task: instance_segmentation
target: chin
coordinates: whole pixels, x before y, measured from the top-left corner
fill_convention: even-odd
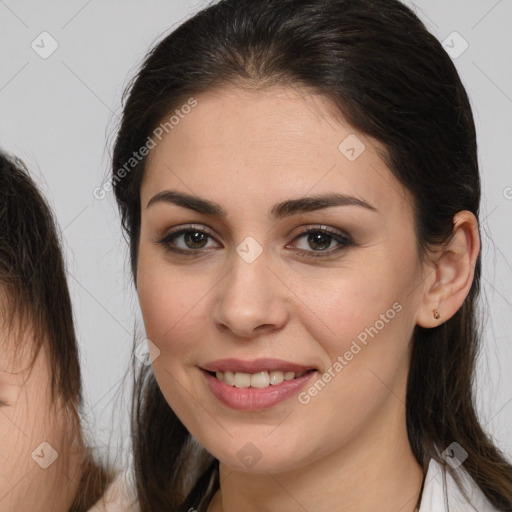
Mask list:
[[[234,471],[253,474],[282,473],[298,469],[308,463],[294,446],[287,447],[277,437],[271,441],[270,438],[266,439],[262,439],[260,434],[253,436],[245,435],[242,437],[236,437],[231,440],[230,446],[219,447],[218,441],[212,440],[212,450],[210,451],[207,446],[203,445],[209,452],[223,464]],[[307,454],[304,454],[304,458],[308,459]],[[315,458],[311,454],[310,459]]]

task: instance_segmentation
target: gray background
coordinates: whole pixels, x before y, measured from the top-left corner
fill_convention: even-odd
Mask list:
[[[69,279],[80,345],[84,381],[88,432],[101,451],[110,444],[110,454],[127,451],[120,450],[121,430],[127,431],[126,410],[130,387],[126,374],[130,359],[134,330],[143,340],[142,323],[129,275],[127,255],[112,194],[98,201],[92,191],[103,183],[108,172],[110,148],[119,116],[122,91],[150,46],[205,3],[200,1],[170,0],[88,0],[58,1],[0,0],[0,146],[20,156],[32,170],[54,210],[61,228],[69,270]],[[483,295],[486,317],[485,338],[478,369],[478,410],[485,427],[509,457],[512,451],[512,346],[510,333],[512,312],[511,239],[507,238],[512,226],[512,174],[509,167],[512,156],[512,0],[419,0],[410,3],[433,34],[447,45],[472,101],[478,134],[483,191],[481,223],[483,248]],[[40,46],[39,51],[47,51],[52,43],[48,36],[39,36],[46,30],[58,44],[57,50],[45,60],[31,46],[33,41]]]

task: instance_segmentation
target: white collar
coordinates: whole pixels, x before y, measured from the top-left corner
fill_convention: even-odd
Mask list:
[[[470,500],[470,503],[464,498],[455,481],[445,467],[439,463],[435,459],[431,459],[428,466],[423,489],[419,512],[501,512],[492,506],[474,481],[461,465],[456,471]],[[130,478],[130,473],[126,471],[117,477],[105,495],[89,512],[140,512],[133,489],[136,488]]]
[[[455,481],[446,468],[434,459],[431,459],[428,466],[420,505],[419,512],[499,512],[488,500],[472,478],[465,470],[462,465],[455,469],[470,500],[469,503],[460,490]]]

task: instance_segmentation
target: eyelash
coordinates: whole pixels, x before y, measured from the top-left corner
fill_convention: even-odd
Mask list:
[[[329,250],[313,251],[295,250],[294,252],[303,256],[312,258],[327,257],[339,252],[347,248],[356,245],[350,237],[332,229],[326,226],[308,226],[298,234],[294,239],[295,240],[311,233],[320,233],[325,234],[332,238],[341,245],[334,249]],[[184,234],[191,233],[201,233],[213,238],[213,236],[209,231],[197,226],[192,225],[166,234],[162,239],[156,241],[155,243],[163,246],[166,251],[181,254],[188,257],[197,257],[199,253],[208,251],[203,249],[182,249],[170,246],[171,241]]]

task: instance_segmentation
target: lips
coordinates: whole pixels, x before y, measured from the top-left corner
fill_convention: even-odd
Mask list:
[[[317,368],[284,360],[268,358],[262,358],[250,361],[230,358],[216,360],[205,364],[200,367],[208,386],[215,397],[225,405],[233,409],[257,411],[270,408],[298,393],[317,373]]]

